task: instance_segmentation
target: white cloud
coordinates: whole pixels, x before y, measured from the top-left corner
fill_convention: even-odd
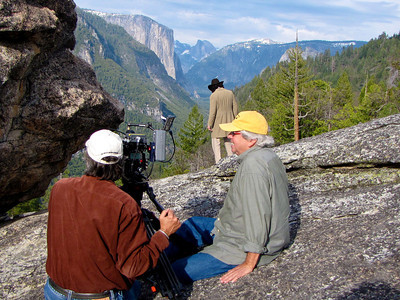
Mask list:
[[[289,42],[295,40],[296,30],[299,30],[299,40],[321,39],[328,40],[369,40],[377,37],[384,31],[390,35],[400,32],[400,0],[384,0],[380,1],[372,0],[305,0],[301,1],[287,0],[274,1],[256,0],[222,0],[218,1],[188,0],[115,0],[76,0],[77,5],[83,8],[89,8],[109,12],[137,14],[143,14],[174,30],[175,39],[185,43],[195,44],[198,39],[211,41],[216,47],[220,47],[237,42],[253,39],[268,38],[276,41]]]

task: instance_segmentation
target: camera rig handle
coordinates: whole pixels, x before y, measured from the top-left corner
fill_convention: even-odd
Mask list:
[[[148,122],[147,124],[133,124],[131,123],[127,124],[127,126],[130,130],[131,127],[139,127],[151,129],[153,132],[154,130],[153,126],[152,128],[152,123]]]

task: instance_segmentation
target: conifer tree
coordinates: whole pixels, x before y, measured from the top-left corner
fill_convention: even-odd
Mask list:
[[[375,118],[380,117],[380,113],[387,104],[384,100],[386,92],[386,88],[384,83],[377,83],[375,78],[373,75],[371,78],[367,78],[366,83],[361,92],[359,98],[359,106],[357,107],[357,111],[359,119],[359,122],[366,122],[370,120]]]
[[[332,89],[329,83],[322,80],[314,80],[306,84],[303,91],[304,91],[305,102],[309,104],[309,115],[303,119],[302,126],[302,136],[305,137],[317,135],[331,130],[331,120],[334,114],[333,110],[332,97]]]
[[[267,120],[271,120],[271,133],[278,143],[286,143],[294,140],[296,136],[300,139],[302,125],[309,112],[309,106],[306,102],[305,91],[306,84],[311,80],[311,76],[304,60],[302,57],[302,52],[300,47],[288,50],[289,61],[285,64],[281,65],[279,71],[268,80],[267,87],[267,98],[274,110],[271,116],[267,116]],[[294,128],[297,121],[298,129]],[[297,101],[295,102],[295,97]]]
[[[251,93],[251,95],[250,99],[246,102],[244,106],[244,110],[256,110],[262,114],[267,115],[271,108],[270,104],[268,103],[267,94],[267,88],[263,79],[259,78],[258,79],[257,84],[255,88]]]
[[[339,110],[345,105],[349,103],[353,103],[354,98],[354,94],[352,90],[352,88],[348,75],[346,71],[344,71],[338,80],[337,83],[336,87],[333,94],[333,101],[334,109]]]
[[[178,133],[179,141],[176,143],[178,148],[175,154],[173,161],[170,165],[163,167],[163,176],[171,176],[173,175],[196,171],[204,167],[208,167],[206,156],[210,156],[205,149],[205,145],[208,141],[208,131],[203,122],[204,119],[202,114],[201,114],[197,105],[195,105],[189,115],[183,126]],[[211,146],[207,148],[211,148]]]
[[[182,149],[185,153],[195,153],[201,145],[203,145],[207,140],[207,134],[208,132],[204,125],[203,119],[203,115],[201,114],[197,105],[195,105],[189,115],[188,118],[183,125],[178,134],[179,138],[179,142],[177,143],[178,147]]]

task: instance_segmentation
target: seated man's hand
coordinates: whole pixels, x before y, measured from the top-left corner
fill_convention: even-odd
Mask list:
[[[246,258],[246,260],[241,264],[230,270],[220,278],[220,282],[222,283],[235,282],[240,278],[252,272],[256,266],[258,262],[260,255],[261,254],[248,252]]]
[[[252,272],[253,270],[253,268],[245,264],[242,264],[230,270],[221,277],[220,280],[221,283],[235,282],[236,281],[240,278]]]
[[[164,231],[168,236],[172,235],[174,233],[180,228],[181,224],[181,223],[174,213],[174,211],[170,209],[165,209],[167,210],[162,211],[159,218],[160,222],[160,230]]]

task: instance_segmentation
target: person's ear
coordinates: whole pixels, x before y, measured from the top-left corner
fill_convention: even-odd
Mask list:
[[[253,139],[248,142],[250,143],[249,146],[252,147],[257,143],[257,139]]]

